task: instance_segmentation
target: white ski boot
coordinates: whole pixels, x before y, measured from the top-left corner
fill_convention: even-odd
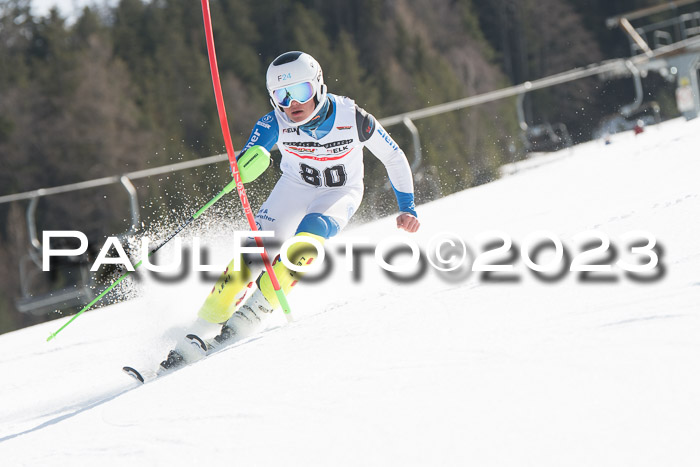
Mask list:
[[[175,368],[186,364],[190,364],[202,358],[204,354],[196,349],[189,336],[194,335],[202,340],[214,338],[220,329],[220,325],[215,323],[211,323],[199,317],[194,324],[189,328],[187,336],[182,336],[177,340],[175,348],[171,350],[166,359],[160,365],[165,369]]]
[[[269,303],[260,290],[256,289],[254,293],[240,307],[223,326],[219,335],[214,338],[217,342],[222,343],[235,337],[236,340],[243,339],[263,330],[267,319],[274,310],[273,306]]]

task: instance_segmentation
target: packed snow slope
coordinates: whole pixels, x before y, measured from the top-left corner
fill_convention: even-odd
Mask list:
[[[213,283],[193,276],[166,284],[149,276],[131,286],[139,291],[136,298],[84,314],[48,344],[45,338],[68,318],[0,336],[0,462],[3,466],[186,465],[274,465],[683,466],[700,466],[700,121],[675,121],[649,128],[642,135],[618,134],[609,146],[595,141],[519,166],[522,170],[501,180],[418,207],[422,228],[413,236],[396,231],[393,216],[347,230],[342,238],[377,242],[390,236],[415,240],[423,250],[430,250],[429,239],[452,232],[468,244],[467,267],[442,276],[429,264],[424,275],[402,283],[387,276],[370,255],[361,256],[354,273],[346,272],[345,256],[337,253],[327,279],[300,285],[289,298],[296,320],[290,326],[278,315],[264,333],[142,387],[121,372],[123,364],[152,369],[185,330]],[[562,241],[569,261],[583,250],[602,245],[591,230],[610,239],[610,248],[585,259],[588,264],[611,264],[611,271],[582,275],[564,268],[537,278],[520,254],[526,248],[540,265],[554,259],[554,248],[530,249],[528,235],[544,230]],[[469,270],[469,258],[499,239],[494,230],[514,240],[510,253],[495,253],[495,263],[512,263],[515,271],[486,276]],[[656,237],[659,263],[647,273],[627,274],[619,266],[649,263],[646,253],[634,253],[627,234],[639,237],[639,230]],[[213,234],[203,238],[221,264],[229,260],[228,242]],[[393,257],[392,264],[409,263],[408,253]],[[456,252],[443,245],[443,257]]]

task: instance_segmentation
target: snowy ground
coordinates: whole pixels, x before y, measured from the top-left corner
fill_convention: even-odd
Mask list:
[[[204,464],[251,465],[700,466],[700,206],[700,121],[675,121],[649,128],[643,135],[619,134],[608,147],[598,142],[579,145],[542,165],[420,207],[422,230],[413,237],[426,250],[431,237],[453,231],[474,250],[480,250],[479,235],[497,230],[511,237],[518,253],[529,233],[546,230],[561,238],[572,256],[579,252],[572,238],[593,229],[608,235],[617,256],[599,255],[593,260],[614,265],[610,272],[586,278],[566,270],[555,280],[537,279],[517,255],[512,280],[489,281],[477,273],[441,278],[431,266],[424,277],[402,285],[388,278],[366,257],[360,281],[355,283],[336,261],[331,280],[300,286],[290,298],[297,322],[286,326],[281,316],[260,336],[142,387],[119,371],[124,364],[147,367],[157,363],[190,320],[212,284],[195,278],[172,285],[145,281],[139,298],[83,315],[49,344],[44,339],[64,321],[56,321],[0,336],[0,462],[3,466],[162,465]],[[630,253],[623,234],[641,230],[656,236],[661,263],[643,281],[624,274],[614,261],[646,262],[646,257]],[[343,237],[379,239],[397,234],[391,217],[346,232]],[[546,250],[537,260],[544,264],[553,250]],[[215,252],[225,242],[211,240]]]

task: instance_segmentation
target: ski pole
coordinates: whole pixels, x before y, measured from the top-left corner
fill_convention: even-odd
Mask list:
[[[240,175],[230,134],[219,76],[209,4],[209,0],[202,0],[203,18],[212,80],[219,118],[231,169],[240,200],[252,232],[258,230],[242,180]],[[280,285],[260,237],[255,237],[255,241],[258,247],[263,248],[261,255],[266,270],[269,276],[276,295],[288,321],[293,321],[291,311],[285,295]]]
[[[149,251],[148,256],[149,257],[165,245],[214,204],[224,195],[231,192],[235,187],[235,181],[231,181],[225,188],[176,229],[172,232],[159,244]],[[127,271],[107,288],[56,331],[47,338],[47,342],[56,337],[58,333],[70,324],[82,314],[93,306],[99,301],[118,284],[131,274],[132,271]],[[142,264],[143,260],[134,265],[134,271]]]

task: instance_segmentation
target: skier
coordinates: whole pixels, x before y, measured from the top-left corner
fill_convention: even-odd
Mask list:
[[[420,225],[415,211],[412,174],[404,153],[375,119],[348,98],[328,93],[319,63],[307,53],[292,51],[280,55],[268,66],[266,81],[273,110],[257,121],[247,142],[236,159],[242,179],[246,184],[262,174],[269,164],[269,152],[276,143],[281,154],[281,177],[256,215],[257,228],[275,232],[275,239],[284,240],[296,235],[300,241],[288,249],[287,255],[292,264],[308,264],[315,256],[315,250],[302,241],[311,238],[321,243],[341,231],[359,207],[363,194],[363,147],[367,147],[385,166],[397,199],[400,213],[396,219],[398,228],[415,233]],[[214,339],[218,342],[245,337],[262,329],[267,316],[280,306],[267,273],[253,255],[245,255],[237,261],[232,260],[201,307],[193,333],[199,336],[218,334]],[[182,340],[161,364],[166,369],[197,358],[192,352],[190,343]],[[282,289],[286,294],[295,284],[300,275],[279,261],[273,267]]]

